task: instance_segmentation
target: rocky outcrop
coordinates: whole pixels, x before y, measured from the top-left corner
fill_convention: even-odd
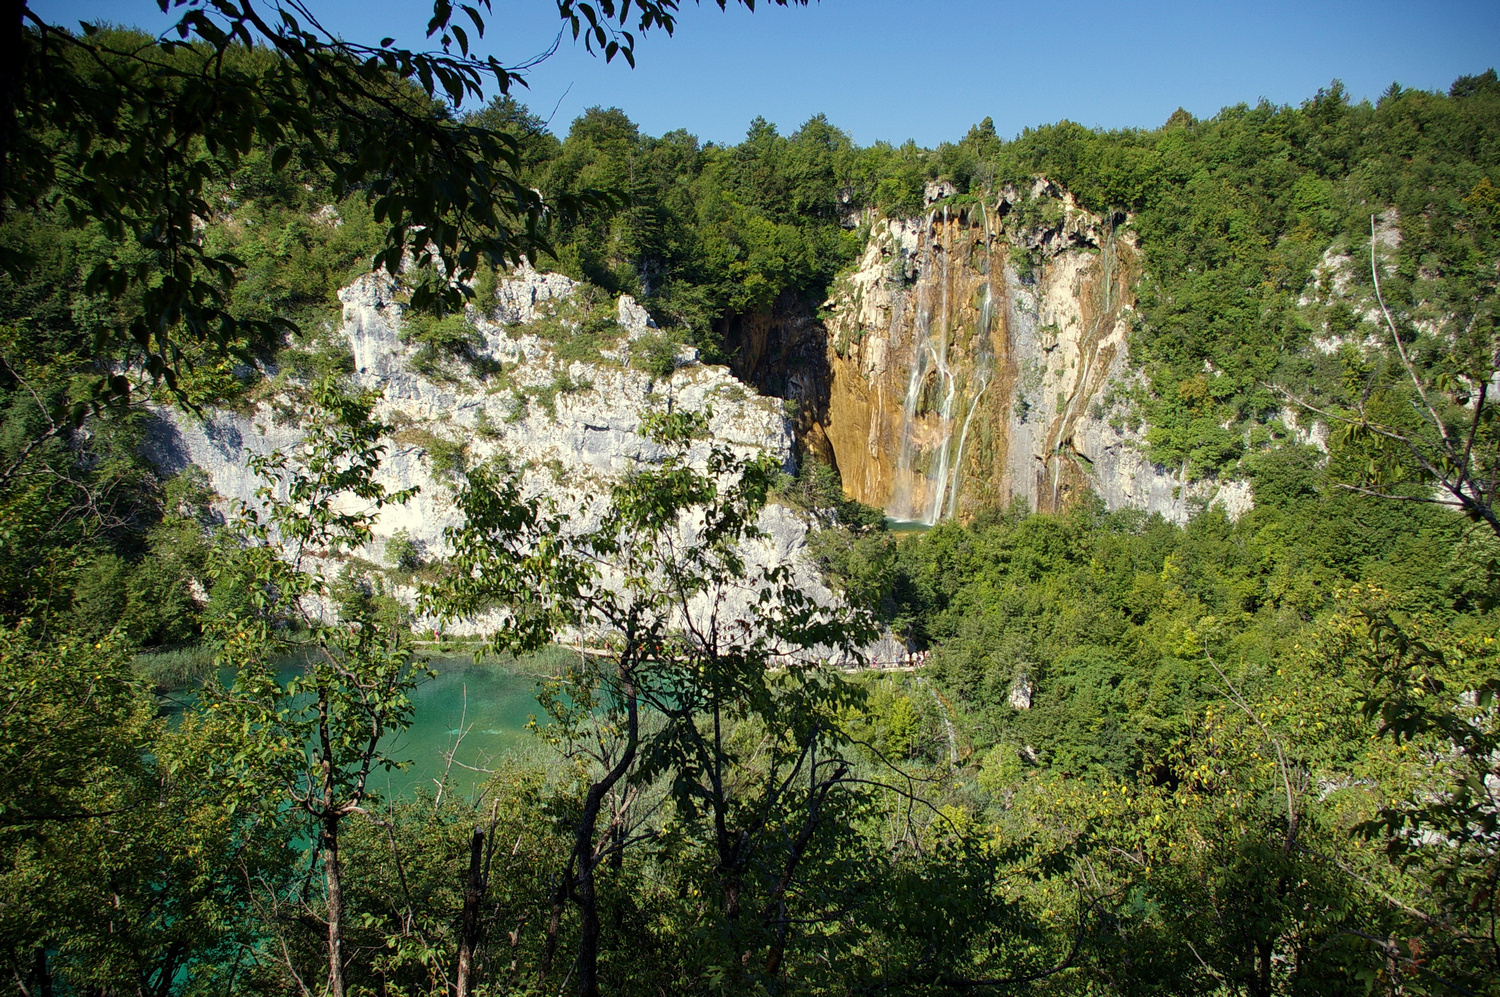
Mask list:
[[[402,310],[394,297],[396,289],[387,279],[368,275],[340,293],[344,306],[343,331],[354,355],[357,382],[382,393],[376,416],[403,428],[395,438],[420,441],[426,435],[463,447],[467,460],[482,460],[501,453],[534,469],[556,466],[580,488],[594,487],[655,456],[659,449],[639,434],[646,414],[667,407],[710,414],[709,432],[744,452],[769,452],[791,469],[792,432],[777,400],[758,397],[725,368],[698,363],[694,350],[680,352],[676,371],[661,379],[627,364],[634,343],[653,327],[643,308],[627,295],[615,304],[621,337],[600,362],[559,360],[555,346],[527,327],[541,317],[540,304],[572,294],[573,282],[559,275],[527,271],[499,287],[500,307],[494,320],[474,317],[474,325],[485,341],[477,357],[501,365],[504,374],[439,382],[412,370],[417,346],[402,339]]]
[[[768,454],[792,470],[793,431],[779,399],[760,396],[722,367],[701,364],[692,349],[679,350],[675,371],[657,377],[627,362],[655,328],[645,310],[627,295],[613,304],[618,336],[593,360],[559,358],[555,323],[549,340],[537,324],[551,317],[550,304],[571,298],[580,288],[564,276],[524,270],[499,286],[490,319],[472,310],[468,317],[482,342],[472,356],[482,373],[439,378],[417,372],[419,345],[409,337],[401,287],[382,275],[365,276],[343,290],[342,334],[352,354],[357,384],[380,393],[375,416],[392,427],[380,479],[389,490],[418,488],[411,502],[382,510],[370,545],[360,555],[381,563],[387,540],[404,529],[431,558],[444,556],[444,529],[459,522],[452,491],[464,467],[502,455],[522,470],[527,489],[554,498],[582,530],[598,519],[609,484],[626,472],[661,458],[661,448],[641,434],[644,417],[663,408],[708,413],[710,435],[745,455]],[[201,417],[160,410],[148,431],[146,453],[159,467],[171,472],[196,463],[228,505],[255,504],[262,482],[249,470],[248,457],[295,445],[301,433],[289,398],[269,393],[248,411],[219,411]],[[750,565],[793,564],[801,587],[822,599],[833,598],[803,551],[808,526],[801,515],[772,503],[760,518],[765,537],[745,552]],[[706,460],[710,440],[695,444],[690,460]]]
[[[826,423],[831,378],[826,326],[817,317],[809,302],[797,294],[785,291],[767,311],[723,317],[717,325],[721,341],[731,347],[730,368],[742,381],[755,387],[762,394],[783,399],[800,447],[826,463],[836,462],[822,428]]]
[[[1125,399],[1133,382],[1127,347],[1140,256],[1124,216],[1101,217],[1078,208],[1071,195],[1040,179],[1033,189],[979,200],[950,197],[923,217],[878,220],[856,270],[838,282],[825,306],[828,385],[816,436],[825,440],[849,494],[900,519],[930,522],[1021,498],[1036,510],[1058,510],[1088,488],[1098,493],[1110,508],[1139,507],[1178,521],[1217,498],[1215,482],[1190,483],[1145,459],[1138,426]],[[1237,514],[1249,499],[1233,489],[1223,497]]]

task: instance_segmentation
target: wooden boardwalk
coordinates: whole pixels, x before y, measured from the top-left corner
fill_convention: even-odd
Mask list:
[[[871,659],[861,666],[840,666],[840,670],[849,673],[874,672],[889,672],[910,673],[918,671],[928,663],[930,652],[920,651],[889,659]],[[437,648],[450,648],[459,652],[482,648],[485,642],[460,640],[412,640],[411,644],[418,647]],[[600,658],[612,656],[615,652],[609,648],[571,645],[557,645],[579,654]],[[779,662],[783,668],[791,664],[809,665],[819,663],[782,657]]]

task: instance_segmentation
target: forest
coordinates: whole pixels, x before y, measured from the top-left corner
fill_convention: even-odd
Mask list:
[[[1296,106],[1238,104],[1202,120],[1180,110],[1159,127],[1102,132],[1064,121],[1002,139],[987,118],[954,143],[861,146],[820,115],[788,135],[757,118],[737,146],[645,134],[618,109],[589,109],[559,138],[468,47],[482,12],[436,5],[443,52],[360,48],[224,7],[187,2],[180,36],[23,22],[5,84],[0,259],[0,971],[17,994],[39,995],[960,994],[1500,994],[1500,446],[1491,394],[1500,362],[1500,78],[1489,68],[1436,93],[1393,86],[1376,103],[1353,102],[1337,81]],[[1010,505],[910,536],[842,493],[837,470],[804,453],[795,474],[712,441],[694,415],[666,410],[646,420],[658,457],[609,488],[604,514],[582,526],[522,489],[514,467],[449,465],[462,518],[442,559],[397,544],[381,565],[356,557],[381,510],[411,498],[378,483],[388,434],[337,330],[340,289],[373,267],[401,273],[431,376],[487,378],[467,316],[524,259],[584,282],[599,301],[634,294],[661,326],[648,366],[691,344],[708,363],[736,363],[735,320],[793,301],[814,314],[861,253],[872,221],[992,200],[1044,176],[1135,233],[1142,257],[1130,350],[1147,457],[1195,479],[1248,480],[1255,506],[1236,519],[1210,506],[1180,525],[1085,496],[1057,515]],[[465,653],[537,677],[529,746],[496,759],[473,794],[448,785],[381,793],[437,650],[417,615],[475,618],[498,607],[507,622]],[[143,448],[153,411],[243,407],[288,398],[302,430],[298,443],[254,462],[267,490],[262,508],[225,509],[201,470],[164,474]],[[841,601],[821,605],[781,570],[749,571],[742,553],[768,503],[807,517],[810,552]],[[675,3],[562,3],[559,12],[603,57],[629,57],[634,31],[670,31]],[[816,659],[857,653],[885,632],[928,654],[917,670],[839,670]],[[1364,312],[1326,297],[1314,272],[1344,256]],[[706,629],[682,622],[733,591],[760,610]],[[566,333],[567,348],[595,357],[607,323],[584,307]],[[1054,204],[1018,195],[1006,231],[1047,225]],[[602,649],[570,654],[553,642],[568,627],[608,633]],[[1289,408],[1329,426],[1321,447],[1288,431]],[[1024,275],[1036,252],[1015,241],[1010,264]]]

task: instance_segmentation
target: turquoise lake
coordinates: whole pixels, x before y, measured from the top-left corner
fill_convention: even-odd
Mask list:
[[[471,793],[489,777],[479,769],[492,768],[495,760],[507,752],[537,744],[537,738],[526,729],[531,716],[541,713],[534,695],[542,676],[500,664],[475,664],[467,658],[450,658],[431,661],[437,677],[424,680],[413,692],[414,712],[412,725],[385,746],[391,757],[412,763],[408,769],[378,774],[374,782],[383,795],[402,795],[422,787],[434,792],[446,769],[450,792]],[[453,751],[453,763],[449,765],[446,755]]]
[[[526,728],[531,718],[542,711],[535,698],[537,689],[546,676],[545,663],[533,660],[475,663],[468,657],[435,657],[426,662],[436,675],[422,680],[411,693],[414,707],[412,723],[406,730],[384,741],[382,747],[389,757],[409,764],[404,768],[387,772],[378,770],[371,775],[371,787],[387,798],[425,791],[434,794],[446,774],[447,792],[471,796],[487,779],[497,759],[509,752],[541,747],[539,739]],[[191,707],[196,695],[186,691],[164,696],[163,706],[170,716]],[[278,675],[283,682],[293,677],[297,669],[289,666]],[[220,677],[227,683],[233,678],[227,674]]]

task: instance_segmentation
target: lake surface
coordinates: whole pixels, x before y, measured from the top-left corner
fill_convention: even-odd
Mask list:
[[[921,521],[904,520],[886,517],[886,526],[891,533],[901,535],[924,533],[931,529],[931,524]]]
[[[408,795],[423,789],[433,793],[446,774],[448,792],[470,796],[488,779],[497,759],[508,752],[542,746],[540,740],[526,728],[532,716],[542,713],[534,694],[554,663],[545,652],[535,658],[474,663],[471,657],[438,657],[427,662],[437,675],[422,680],[413,691],[413,720],[409,728],[381,744],[388,757],[410,764],[402,770],[372,772],[371,787],[385,797]],[[191,708],[197,697],[190,689],[164,696],[163,707],[170,716]],[[285,684],[300,670],[290,665],[280,670],[277,677]],[[226,685],[233,683],[232,673],[219,676]]]
[[[493,768],[495,760],[507,752],[540,743],[526,728],[531,717],[541,712],[534,695],[542,677],[513,665],[497,663],[474,664],[469,658],[448,658],[431,661],[437,677],[422,681],[413,692],[414,714],[411,726],[385,747],[391,757],[413,763],[405,770],[376,774],[375,785],[383,795],[404,795],[422,787],[434,792],[446,769],[450,791],[469,795],[489,777],[479,769]],[[446,756],[454,753],[451,766]]]

